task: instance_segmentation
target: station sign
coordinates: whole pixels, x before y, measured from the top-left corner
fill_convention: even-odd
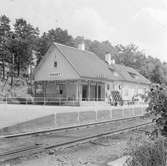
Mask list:
[[[50,76],[57,77],[61,77],[62,75],[62,73],[51,73]]]

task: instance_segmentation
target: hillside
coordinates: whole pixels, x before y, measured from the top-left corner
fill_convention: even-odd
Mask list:
[[[25,79],[21,78],[16,78],[18,79],[14,79],[14,82],[12,87],[11,88],[10,80],[1,80],[0,83],[0,97],[4,98],[5,97],[15,97],[26,98],[30,98],[33,96],[28,93],[30,88],[28,87],[30,87],[27,83]]]

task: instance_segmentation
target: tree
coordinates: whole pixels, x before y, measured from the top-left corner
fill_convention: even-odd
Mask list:
[[[121,45],[117,45],[115,46],[116,50],[116,55],[115,53],[116,59],[116,63],[121,64],[125,64],[123,65],[128,66],[134,68],[138,70],[142,65],[143,67],[143,63],[145,59],[145,55],[140,51],[139,52],[138,47],[132,44],[125,46]]]
[[[3,80],[5,77],[5,65],[6,65],[5,61],[6,61],[9,55],[10,54],[8,48],[7,50],[6,43],[7,43],[10,32],[10,21],[8,17],[4,15],[3,14],[0,18],[0,59],[2,70]]]
[[[93,52],[97,55],[100,59],[105,60],[105,54],[107,53],[111,53],[112,55],[115,54],[115,49],[111,44],[109,41],[106,41],[100,42],[96,40],[92,41],[88,39],[84,39],[84,37],[80,36],[78,36],[74,39],[75,47],[78,47],[78,43],[79,44],[84,41],[86,50]]]
[[[27,23],[27,21],[23,19],[16,19],[14,26],[13,39],[12,37],[10,41],[9,48],[11,53],[14,57],[14,64],[15,64],[14,68],[17,72],[17,76],[20,76],[20,71],[22,70],[26,70],[28,66],[32,63],[32,50],[35,49],[36,49],[36,43],[39,35],[39,31],[38,28],[34,28],[31,24]]]
[[[67,30],[63,30],[60,28],[55,28],[57,29],[52,29],[47,32],[48,33],[43,33],[43,34],[39,40],[38,41],[38,53],[39,51],[38,58],[38,62],[40,61],[41,57],[45,54],[52,43],[55,42],[66,45],[70,46],[74,46],[74,41],[71,35],[69,35]]]

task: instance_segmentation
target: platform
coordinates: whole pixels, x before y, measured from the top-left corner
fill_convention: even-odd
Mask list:
[[[145,113],[146,105],[141,105],[121,106],[113,107],[115,106],[82,106],[78,107],[70,106],[58,106],[36,105],[24,105],[4,104],[0,104],[0,134],[9,133],[15,133],[33,131],[51,128],[55,128],[68,126],[82,124],[97,122],[127,118],[138,116],[142,116]]]

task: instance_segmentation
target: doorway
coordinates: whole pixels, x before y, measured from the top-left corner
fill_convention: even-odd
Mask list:
[[[102,86],[98,85],[98,101],[99,101],[103,100],[101,98],[101,87]]]
[[[82,85],[82,101],[86,101],[88,98],[88,85]]]

